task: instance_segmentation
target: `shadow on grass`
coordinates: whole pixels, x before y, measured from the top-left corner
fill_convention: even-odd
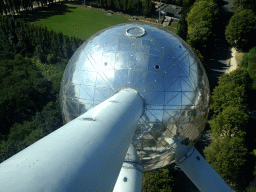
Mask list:
[[[64,1],[60,2],[54,3],[44,7],[37,7],[35,8],[31,11],[21,11],[19,15],[14,15],[14,18],[17,19],[19,18],[22,19],[27,22],[36,22],[42,19],[47,19],[53,16],[58,15],[65,15],[66,13],[73,12],[68,9],[76,9],[76,7],[71,7],[64,4],[67,3],[71,3],[69,2]],[[11,17],[10,14],[9,17]]]

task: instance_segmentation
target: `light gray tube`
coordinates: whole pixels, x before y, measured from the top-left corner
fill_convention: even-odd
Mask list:
[[[143,115],[144,107],[144,99],[135,91],[131,89],[124,89],[112,97],[45,137],[0,164],[0,191],[3,192],[33,192],[58,192],[62,191],[67,192],[71,191],[74,192],[90,191],[97,192],[109,192],[113,190],[127,151],[133,137],[138,120]]]

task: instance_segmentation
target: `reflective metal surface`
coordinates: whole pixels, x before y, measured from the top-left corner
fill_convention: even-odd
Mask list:
[[[107,28],[95,34],[81,45],[76,51],[70,60],[64,73],[61,86],[60,96],[64,121],[68,122],[72,120],[110,97],[122,88],[130,87],[138,91],[145,99],[146,105],[144,114],[139,121],[133,140],[133,144],[137,150],[146,171],[166,166],[174,159],[180,159],[189,152],[190,146],[194,145],[202,133],[207,120],[209,104],[209,83],[204,69],[198,58],[187,43],[173,33],[162,28],[147,24],[139,23],[126,23]],[[184,149],[178,145],[174,141],[186,147]],[[176,147],[176,152],[174,158],[175,145]]]

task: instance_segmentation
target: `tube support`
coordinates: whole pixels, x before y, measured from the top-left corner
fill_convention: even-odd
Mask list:
[[[217,173],[209,164],[197,150],[193,147],[192,148],[185,160],[181,161],[182,162],[177,162],[177,164],[188,177],[195,185],[200,191],[205,192],[233,192],[230,188]]]
[[[60,128],[18,153],[0,164],[0,191],[11,192],[16,191],[23,192],[32,191],[37,192],[41,191],[50,192],[70,191],[75,192],[87,191],[102,192],[112,192],[129,146],[133,138],[138,120],[143,115],[144,107],[144,99],[134,89],[123,89],[112,97]]]
[[[141,192],[142,182],[143,168],[141,165],[140,159],[138,155],[137,156],[137,151],[133,145],[131,143],[130,146],[127,152],[124,163],[123,164],[117,180],[114,188],[113,192]]]

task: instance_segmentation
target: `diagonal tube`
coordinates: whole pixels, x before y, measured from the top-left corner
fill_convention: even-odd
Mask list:
[[[113,190],[126,154],[135,132],[136,126],[139,119],[144,114],[144,100],[137,91],[130,89],[123,89],[113,96],[97,106],[50,134],[8,159],[0,164],[0,191],[9,192],[17,191],[22,192],[32,191],[37,192],[41,191],[50,192],[70,191],[75,192],[82,191],[109,192]]]

